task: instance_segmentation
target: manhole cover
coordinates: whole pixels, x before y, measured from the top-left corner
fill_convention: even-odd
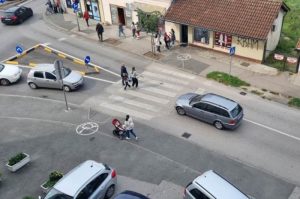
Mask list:
[[[76,131],[77,134],[82,135],[84,136],[93,134],[97,132],[99,128],[99,125],[97,123],[91,122],[87,122],[77,126]]]
[[[247,93],[245,92],[240,92],[240,94],[245,96]]]
[[[240,65],[247,67],[251,64],[250,63],[244,62],[243,61]]]
[[[192,135],[186,132],[185,131],[182,135],[182,137],[186,138],[187,139]]]

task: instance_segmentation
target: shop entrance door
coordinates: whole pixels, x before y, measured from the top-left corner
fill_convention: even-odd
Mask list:
[[[123,23],[121,24],[125,25],[125,20],[124,9],[122,8],[118,8],[117,11],[118,11],[118,15],[119,23]]]
[[[183,45],[187,45],[188,41],[188,26],[186,25],[181,25],[181,42]]]

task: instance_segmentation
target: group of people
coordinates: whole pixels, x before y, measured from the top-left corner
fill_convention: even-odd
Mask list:
[[[175,45],[176,38],[175,36],[175,32],[173,28],[172,28],[170,32],[169,33],[165,32],[163,36],[163,38],[165,45],[166,49],[170,49],[171,45]],[[160,32],[157,32],[155,36],[155,42],[156,48],[158,52],[161,52],[161,49],[160,48],[162,44],[161,40],[161,36]]]
[[[128,86],[130,88],[131,86],[137,88],[138,86],[138,80],[137,76],[138,77],[135,67],[132,67],[132,70],[130,74],[128,74],[126,66],[123,63],[121,67],[121,71],[122,85],[124,86],[124,90],[126,90]],[[132,85],[129,84],[129,82],[132,82]]]
[[[47,10],[52,13],[64,13],[64,10],[61,4],[60,0],[47,0],[46,4],[45,5],[47,6]]]
[[[133,38],[140,39],[140,33],[141,29],[138,23],[136,23],[132,22],[131,26],[132,36]]]

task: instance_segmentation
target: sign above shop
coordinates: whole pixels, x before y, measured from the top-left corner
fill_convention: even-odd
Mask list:
[[[298,59],[297,61],[297,58],[291,57],[287,57],[287,62],[291,64],[293,64],[297,63]]]
[[[274,59],[279,60],[284,60],[284,55],[276,54],[274,54]]]

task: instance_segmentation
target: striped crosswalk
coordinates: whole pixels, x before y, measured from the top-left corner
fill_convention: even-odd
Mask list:
[[[144,120],[148,120],[166,113],[166,109],[175,101],[177,96],[182,94],[183,90],[197,77],[195,75],[191,74],[171,68],[167,68],[163,65],[153,63],[147,67],[147,69],[139,75],[139,88],[129,88],[125,91],[121,86],[121,82],[109,88],[109,94],[106,100],[100,104],[101,110],[115,115],[121,115],[130,114],[135,118],[139,118]]]

